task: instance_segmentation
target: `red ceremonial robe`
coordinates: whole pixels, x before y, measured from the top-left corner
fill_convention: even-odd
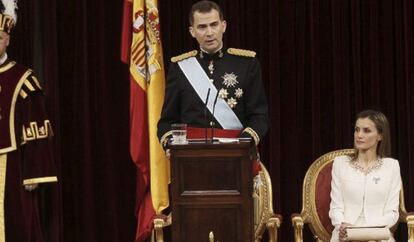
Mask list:
[[[53,135],[50,123],[46,115],[44,101],[44,96],[37,78],[33,74],[31,70],[14,62],[6,61],[0,68],[0,241],[11,242],[44,242],[40,221],[38,206],[38,189],[27,191],[24,185],[40,184],[53,182],[57,181],[55,166],[52,156],[50,139]]]

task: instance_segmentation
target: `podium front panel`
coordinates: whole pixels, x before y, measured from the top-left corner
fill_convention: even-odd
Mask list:
[[[214,234],[215,241],[242,241],[242,231],[240,230],[242,221],[242,214],[240,214],[241,209],[239,205],[233,204],[210,204],[206,205],[180,205],[181,229],[181,241],[208,241],[208,236],[211,230]],[[197,217],[197,221],[193,219]]]
[[[240,195],[241,191],[241,176],[240,178],[241,170],[241,157],[223,157],[218,156],[214,157],[204,157],[200,159],[199,157],[181,157],[179,174],[180,188],[180,194],[183,196],[218,195],[222,195],[226,194],[231,195]]]
[[[253,209],[252,192],[253,188],[252,165],[252,155],[255,151],[255,146],[248,142],[243,142],[236,144],[192,144],[171,146],[171,193],[172,221],[172,238],[174,242],[185,241],[208,241],[208,233],[213,232],[215,236],[215,241],[253,241]]]

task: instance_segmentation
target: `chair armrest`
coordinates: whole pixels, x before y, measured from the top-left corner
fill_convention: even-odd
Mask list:
[[[162,214],[155,217],[153,221],[154,225],[155,234],[156,240],[156,242],[164,242],[163,233],[163,228],[172,224],[172,218],[171,213],[167,216]]]
[[[295,213],[294,215],[293,213],[291,217],[292,225],[294,228],[294,241],[297,242],[303,242],[303,230],[304,222],[302,216],[299,214]]]
[[[408,241],[410,242],[414,242],[414,212],[411,212],[407,213],[406,219],[408,232]]]
[[[277,242],[278,240],[278,230],[282,221],[282,216],[279,214],[274,214],[273,216],[269,218],[267,224],[266,222],[266,227],[268,232],[269,238],[269,242]]]

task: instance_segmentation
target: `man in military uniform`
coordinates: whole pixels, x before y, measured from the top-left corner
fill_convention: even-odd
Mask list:
[[[6,52],[10,39],[10,32],[16,21],[15,12],[15,0],[1,0],[0,5],[0,128],[0,241],[11,242],[23,241],[28,242],[44,242],[38,207],[38,187],[42,184],[57,181],[55,166],[52,158],[51,143],[52,129],[45,112],[44,97],[40,84],[31,70],[9,59]],[[14,9],[6,9],[10,6]]]
[[[227,25],[220,7],[212,1],[200,1],[193,5],[189,16],[190,24],[189,31],[199,44],[201,50],[195,50],[172,58],[167,80],[165,100],[158,126],[158,137],[164,146],[171,135],[171,123],[186,123],[188,127],[188,137],[202,137],[204,127],[215,127],[215,136],[234,137],[251,137],[257,145],[260,140],[266,133],[268,129],[268,113],[266,97],[262,83],[260,64],[255,57],[255,52],[251,51],[224,47],[222,39]]]

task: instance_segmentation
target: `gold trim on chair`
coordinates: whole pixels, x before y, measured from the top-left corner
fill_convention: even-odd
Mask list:
[[[171,213],[167,216],[163,215],[159,216],[156,217],[153,222],[154,222],[155,240],[155,242],[164,242],[163,229],[163,228],[171,225],[172,223],[172,218]]]
[[[403,185],[402,185],[400,193],[400,197],[399,216],[399,222],[405,223],[407,224],[408,242],[414,242],[414,213],[412,212],[407,212],[405,206],[404,194],[404,190]],[[392,229],[393,233],[397,228],[398,222]]]
[[[408,241],[410,242],[414,242],[414,213],[410,213],[410,214],[406,216],[405,222],[407,223],[408,235]]]
[[[355,151],[352,149],[344,149],[346,150],[341,150],[330,152],[320,157],[310,165],[304,179],[302,193],[302,210],[300,214],[294,214],[291,219],[294,230],[295,242],[303,242],[303,230],[304,224],[308,224],[313,234],[316,241],[329,241],[331,236],[329,232],[325,228],[322,224],[317,213],[316,204],[316,188],[317,176],[322,169],[333,161],[335,157],[343,155],[352,155]]]
[[[254,222],[255,240],[256,242],[261,241],[264,231],[267,229],[269,236],[269,242],[276,242],[278,237],[278,230],[280,226],[281,222],[281,216],[274,214],[273,207],[273,194],[271,181],[270,176],[267,170],[264,165],[260,162],[261,170],[258,175],[260,180],[259,183],[262,183],[254,190],[255,216],[254,215],[255,220]]]
[[[331,233],[327,231],[321,222],[317,213],[316,202],[316,184],[318,176],[317,176],[324,167],[331,163],[332,163],[335,157],[346,155],[350,155],[354,154],[354,149],[345,149],[343,150],[339,150],[327,153],[316,160],[311,166],[306,174],[303,186],[303,191],[302,197],[303,205],[301,214],[304,220],[304,223],[308,223],[311,230],[315,236],[316,239],[322,241],[330,241]]]
[[[294,234],[295,242],[302,242],[303,240],[303,229],[304,223],[302,217],[298,214],[294,215],[293,215],[291,219],[292,221],[292,225],[294,228]]]

